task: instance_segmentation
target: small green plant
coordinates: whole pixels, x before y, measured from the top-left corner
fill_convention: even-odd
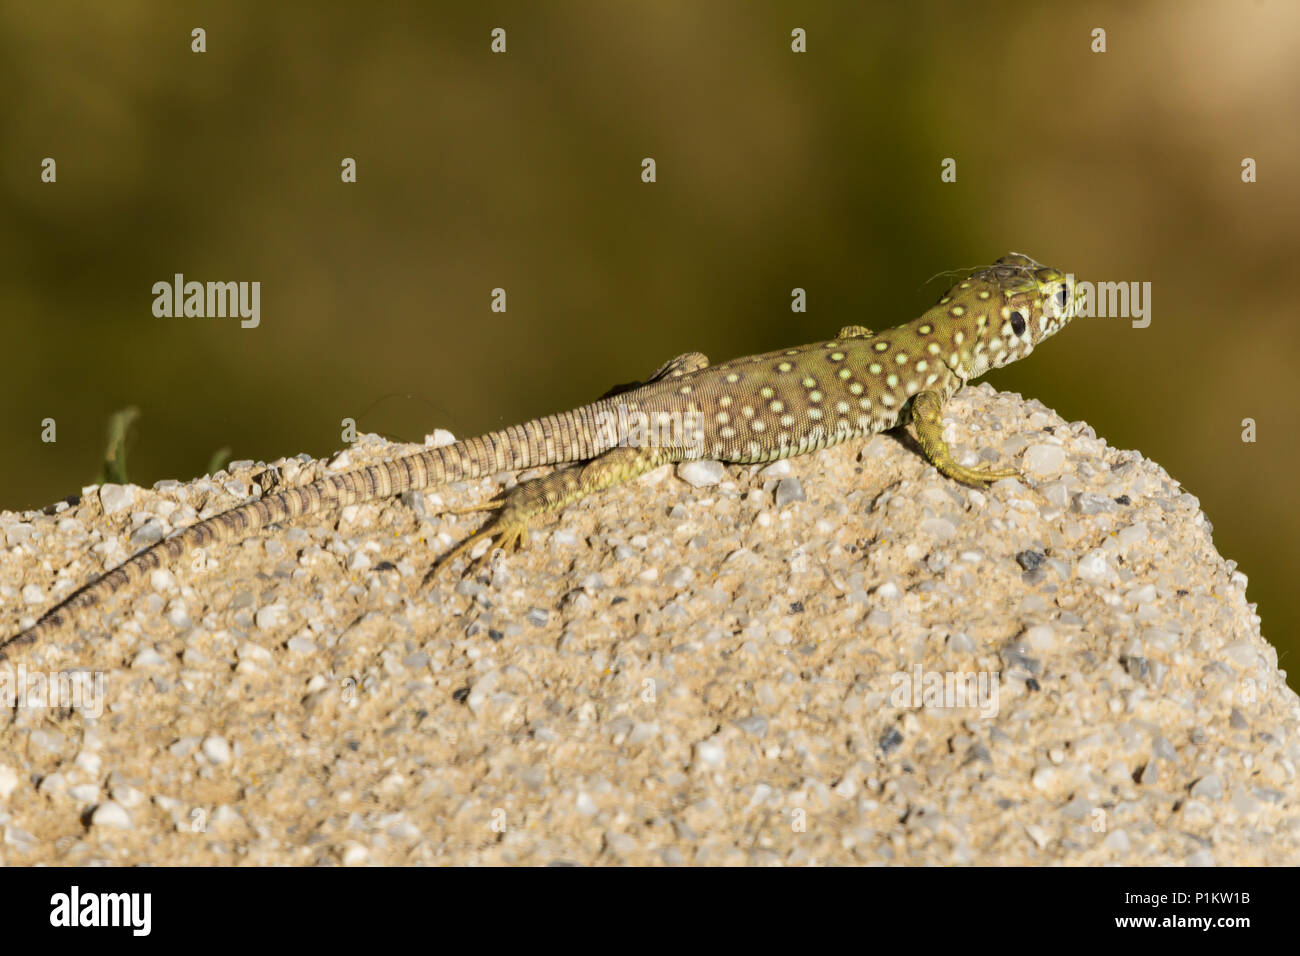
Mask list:
[[[108,438],[103,460],[96,483],[129,484],[126,466],[126,448],[129,435],[139,415],[139,408],[132,406],[113,413],[110,417],[108,427]],[[213,453],[208,462],[206,474],[215,474],[229,462],[233,450],[229,447],[222,447]]]
[[[208,464],[206,474],[212,475],[224,468],[231,458],[232,450],[229,446],[224,446],[215,452],[211,456]]]
[[[131,406],[113,413],[109,420],[107,445],[99,475],[98,483],[128,484],[126,466],[126,448],[128,433],[139,415],[138,407]]]

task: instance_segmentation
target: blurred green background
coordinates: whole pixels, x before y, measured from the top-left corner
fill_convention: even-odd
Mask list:
[[[823,338],[847,322],[881,328],[914,318],[947,287],[935,273],[986,263],[1013,248],[1092,280],[1152,282],[1152,325],[1141,331],[1116,318],[1082,322],[991,381],[1089,423],[1114,446],[1141,449],[1201,499],[1222,554],[1238,560],[1285,669],[1296,646],[1297,439],[1295,295],[1300,169],[1300,7],[1288,1],[1110,4],[932,3],[580,2],[381,5],[123,2],[9,4],[0,10],[0,124],[1,508],[41,507],[95,480],[112,411],[139,406],[128,471],[137,484],[200,474],[218,447],[253,460],[340,448],[340,419],[406,441],[445,426],[461,437],[583,402],[687,349],[722,358]],[[179,272],[192,279],[261,281],[261,327],[246,331],[233,319],[155,319],[151,286]],[[808,289],[809,313],[790,313],[792,287]],[[340,183],[342,158],[357,158],[359,183]],[[40,182],[42,158],[57,159],[58,184]],[[490,312],[490,290],[507,289],[508,313]],[[507,30],[507,54],[489,52],[492,28]],[[640,182],[640,161],[655,157],[659,182]],[[1245,156],[1258,160],[1258,184],[1240,181]],[[807,30],[808,53],[791,53],[792,28]],[[942,158],[956,158],[958,182],[940,182]],[[192,28],[207,30],[207,53],[190,52]],[[1245,417],[1258,421],[1258,443],[1240,441]],[[57,444],[40,442],[45,417],[57,420]],[[1090,52],[1096,27],[1106,29],[1108,53]]]

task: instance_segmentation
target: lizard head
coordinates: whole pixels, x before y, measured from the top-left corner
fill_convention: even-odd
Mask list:
[[[973,272],[950,290],[931,311],[939,322],[953,329],[953,370],[964,380],[976,378],[993,368],[999,368],[1029,355],[1038,343],[1059,331],[1075,317],[1083,301],[1073,277],[1020,254],[1011,253],[985,268]]]

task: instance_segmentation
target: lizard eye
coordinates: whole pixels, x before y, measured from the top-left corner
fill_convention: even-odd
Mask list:
[[[1069,297],[1068,292],[1064,287],[1057,292],[1055,297],[1057,304],[1060,309],[1064,310],[1067,304]]]
[[[1021,311],[1013,311],[1010,315],[1009,320],[1013,331],[1016,336],[1022,336],[1026,330],[1026,324],[1024,316]]]

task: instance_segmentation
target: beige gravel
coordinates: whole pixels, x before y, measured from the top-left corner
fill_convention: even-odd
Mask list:
[[[1246,578],[1217,553],[1199,504],[1156,464],[1109,447],[1082,423],[1068,424],[1038,403],[977,386],[953,399],[947,432],[961,458],[1021,461],[1029,476],[977,490],[944,479],[901,440],[886,435],[767,467],[665,469],[575,506],[535,535],[532,547],[478,574],[419,584],[430,562],[481,520],[437,514],[485,499],[514,476],[348,508],[221,547],[88,615],[69,631],[0,665],[0,682],[51,675],[103,696],[7,707],[0,736],[0,861],[5,863],[316,864],[860,864],[1295,864],[1300,861],[1299,708],[1245,594]],[[88,489],[79,503],[0,519],[0,632],[12,634],[58,597],[160,535],[244,500],[264,467],[248,463],[190,484]],[[333,464],[346,467],[410,450],[367,438]],[[280,463],[284,482],[304,482],[332,466],[302,458]],[[964,673],[989,693],[973,702],[942,694]]]

